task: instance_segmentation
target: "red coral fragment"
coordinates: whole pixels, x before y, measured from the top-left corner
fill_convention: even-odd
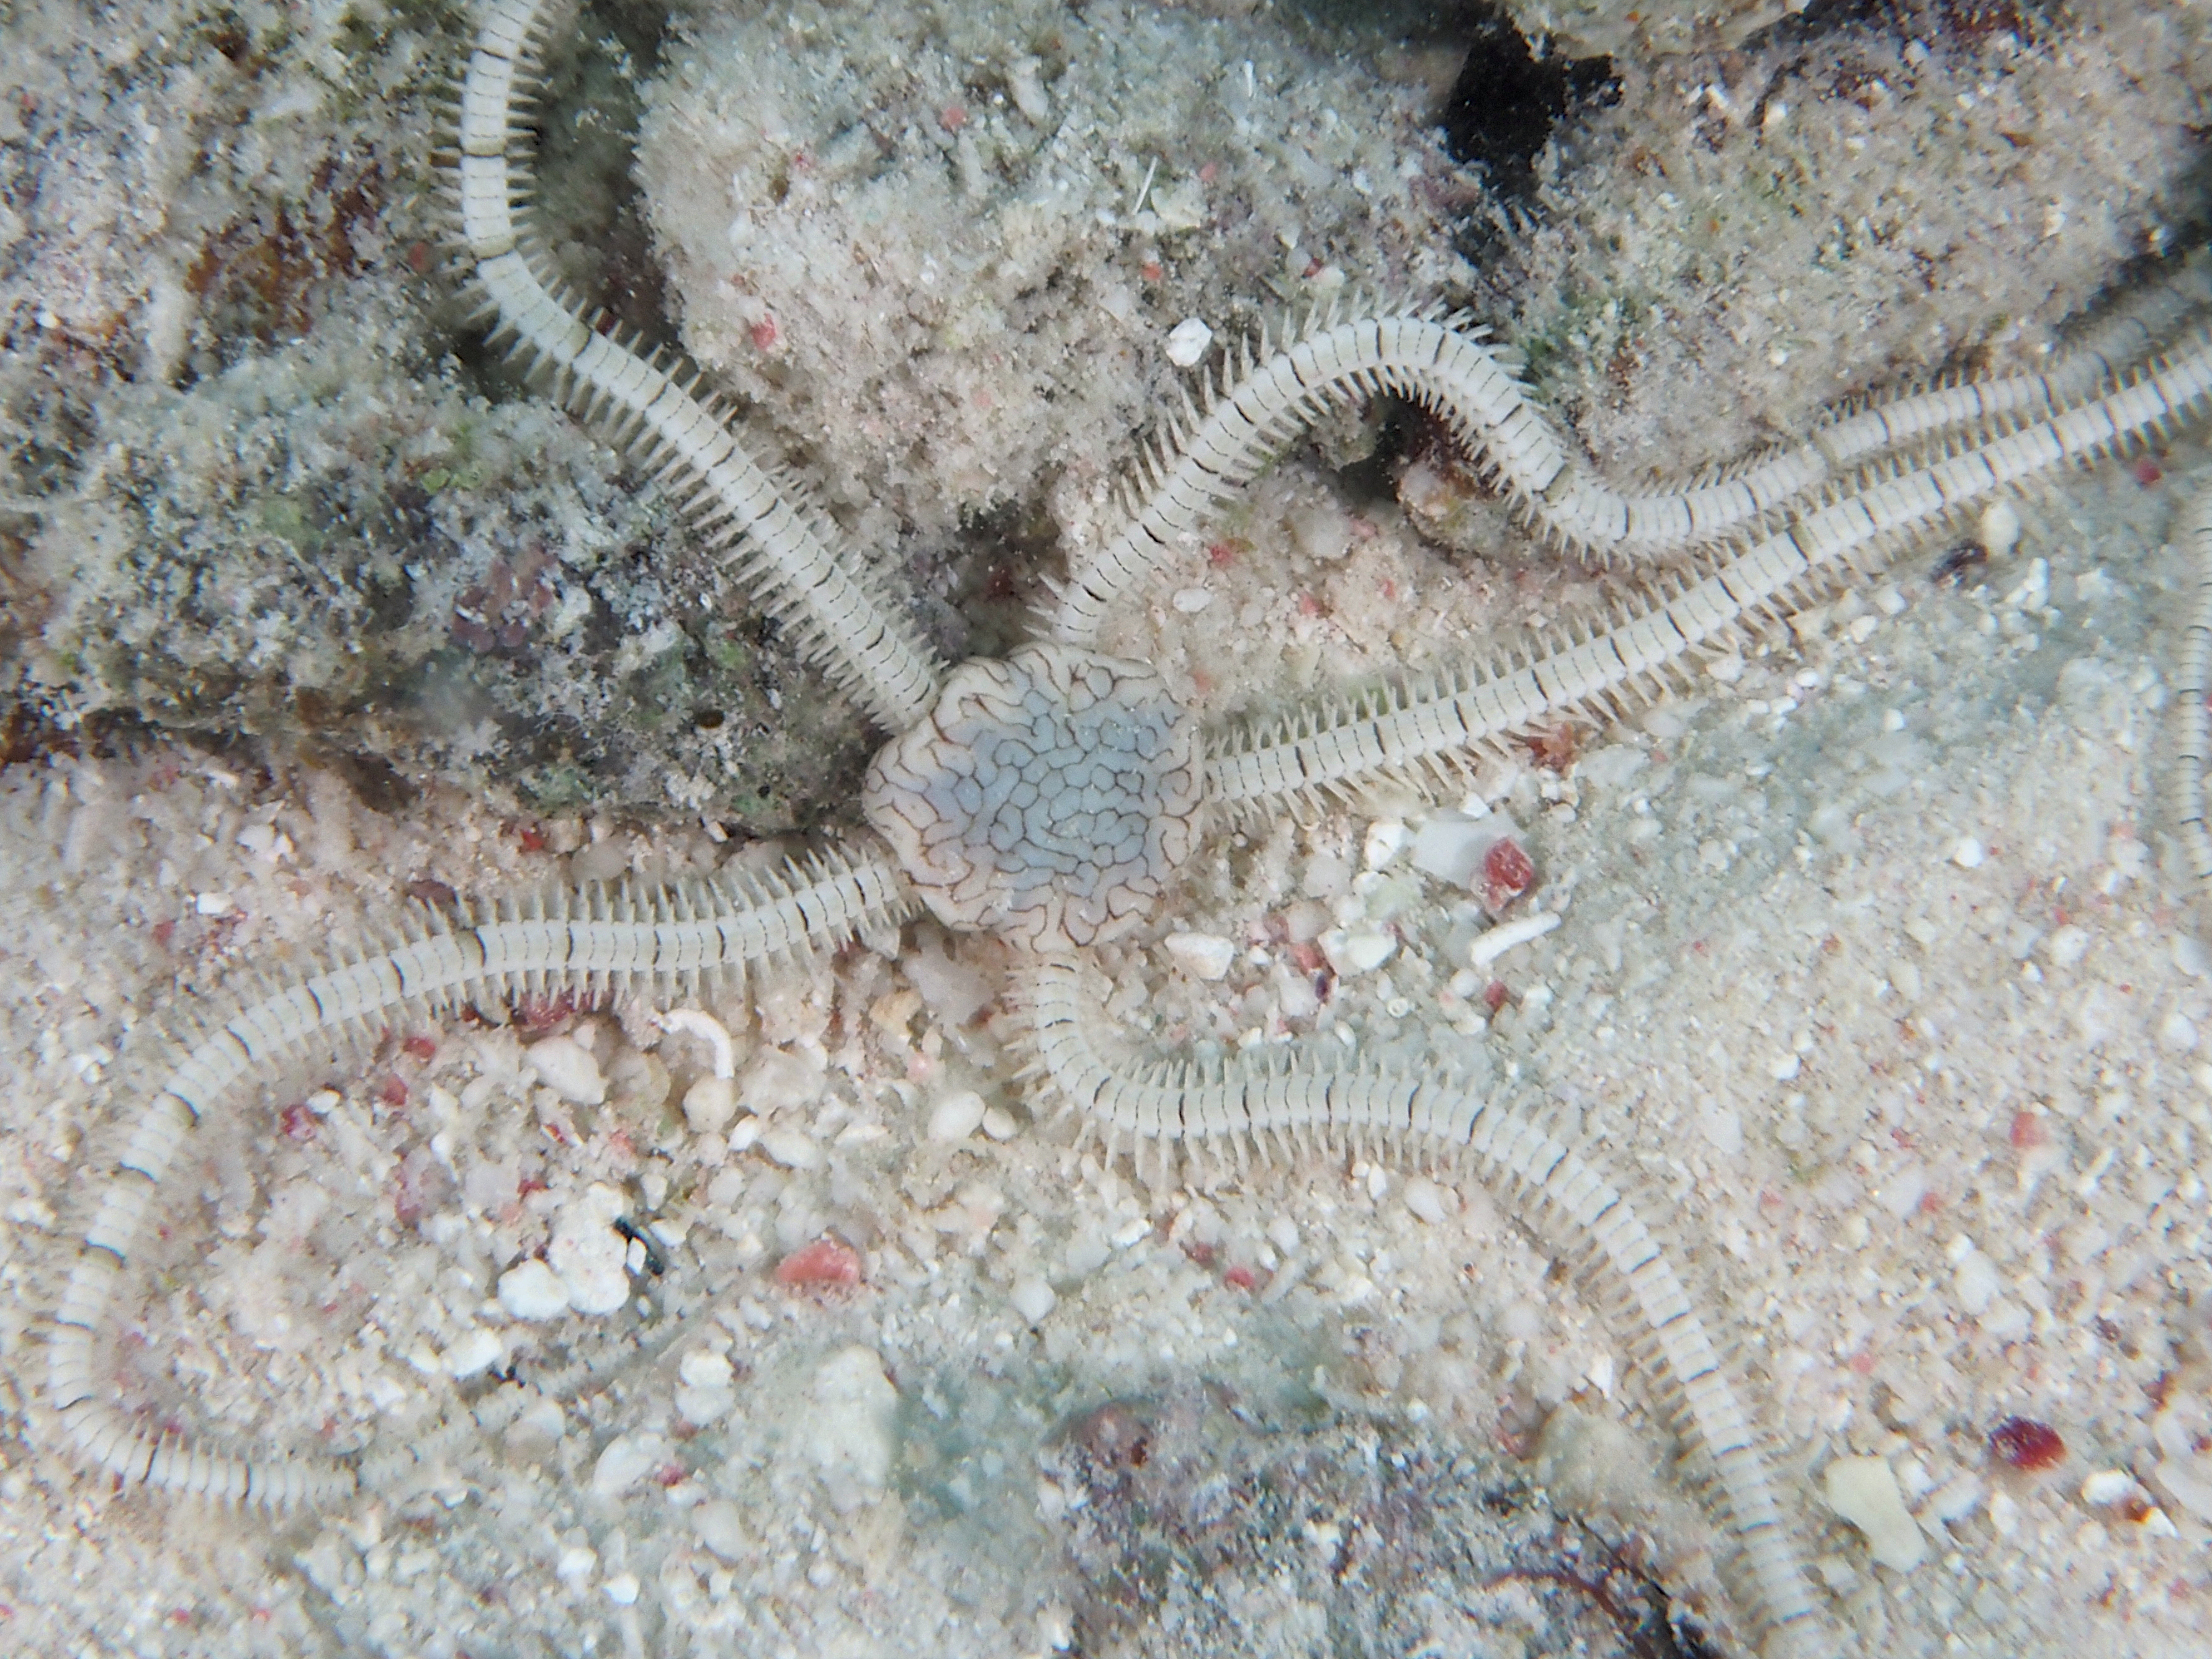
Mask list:
[[[861,1263],[856,1253],[839,1241],[825,1237],[790,1254],[776,1267],[774,1276],[778,1283],[788,1286],[858,1285],[861,1278]]]
[[[1482,902],[1492,914],[1498,914],[1525,893],[1533,884],[1536,874],[1532,860],[1515,838],[1503,836],[1491,843],[1483,854],[1481,871]]]
[[[2047,1424],[2015,1416],[2004,1419],[1989,1435],[1992,1452],[2014,1468],[2027,1471],[2039,1471],[2052,1468],[2063,1460],[2067,1453],[2062,1437]]]

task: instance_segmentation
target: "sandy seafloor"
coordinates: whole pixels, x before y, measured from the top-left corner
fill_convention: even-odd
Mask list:
[[[689,1131],[676,1104],[708,1055],[629,1006],[531,1030],[423,1019],[208,1128],[112,1351],[126,1398],[191,1429],[300,1445],[402,1437],[453,1400],[465,1360],[603,1362],[579,1396],[451,1456],[422,1486],[283,1522],[118,1495],[62,1455],[41,1401],[39,1324],[64,1274],[101,1123],[131,1110],[156,1019],[243,970],[276,975],[370,937],[407,896],[774,860],[782,848],[680,822],[539,816],[432,777],[409,805],[370,809],[333,773],[149,739],[107,756],[59,750],[0,770],[0,1647],[27,1653],[1437,1653],[1608,1651],[1612,1626],[1558,1579],[1563,1540],[1638,1563],[1731,1651],[1710,1515],[1674,1477],[1620,1332],[1477,1187],[1416,1185],[1398,1160],[1347,1156],[1148,1179],[1026,1109],[995,948],[914,927],[721,1003],[767,1133],[749,1146]],[[2202,1652],[2212,1581],[2212,1331],[2207,1322],[2212,997],[2201,919],[2171,832],[2168,685],[2195,576],[2169,538],[2204,458],[2187,434],[2151,459],[2103,465],[2022,504],[2019,547],[1954,582],[1931,579],[1947,539],[1583,745],[1571,770],[1491,762],[1474,786],[1522,825],[1557,930],[1495,964],[1510,998],[1491,1022],[1450,984],[1474,927],[1468,900],[1393,864],[1357,880],[1372,826],[1421,820],[1406,800],[1216,837],[1165,927],[1228,937],[1246,954],[1224,982],[1193,981],[1152,942],[1106,958],[1101,1005],[1136,1034],[1168,1045],[1291,1028],[1388,1054],[1430,1035],[1504,1087],[1540,1089],[1638,1181],[1758,1400],[1838,1652]],[[1591,584],[1504,527],[1487,563],[1437,551],[1389,501],[1342,507],[1310,454],[1270,475],[1224,563],[1194,557],[1110,642],[1215,702],[1455,648],[1588,600]],[[492,1287],[597,1182],[660,1224],[668,1262],[617,1315],[513,1321]],[[1828,1462],[1884,1456],[1929,1547],[1908,1571],[1879,1565],[1820,1496]],[[1310,904],[1395,931],[1396,954],[1306,1012],[1280,963]],[[604,1106],[562,1102],[519,1052],[556,1029],[588,1040],[611,1089]],[[858,1253],[858,1288],[794,1291],[771,1270],[823,1236]],[[2066,1455],[2040,1473],[2002,1466],[1988,1437],[2015,1414],[2055,1428]],[[2016,262],[1960,301],[2025,316],[2057,301]],[[939,1104],[974,1088],[991,1114],[957,1141],[928,1134]]]

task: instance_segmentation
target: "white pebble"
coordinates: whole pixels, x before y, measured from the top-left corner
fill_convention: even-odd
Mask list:
[[[1992,1494],[1989,1501],[1989,1514],[1992,1528],[2001,1536],[2008,1538],[2014,1535],[2019,1525],[2020,1510],[2017,1502],[2004,1492],[1999,1491]]]
[[[1980,866],[1987,856],[1985,848],[1977,838],[1967,836],[1960,840],[1950,855],[1953,862],[1962,868],[1973,869]]]
[[[2002,557],[2018,543],[2022,526],[2018,513],[2008,501],[1999,500],[1990,503],[1981,514],[1978,528],[1978,540],[1990,557]]]
[[[1382,966],[1395,953],[1398,941],[1391,933],[1370,927],[1364,926],[1350,929],[1334,929],[1323,933],[1318,943],[1338,975],[1348,977],[1369,972]]]
[[[1540,913],[1488,929],[1473,940],[1468,948],[1469,964],[1477,969],[1486,968],[1505,951],[1546,934],[1560,925],[1560,918],[1556,913]]]
[[[457,1380],[472,1376],[499,1363],[505,1352],[504,1346],[495,1333],[478,1328],[463,1336],[445,1351],[442,1361],[444,1370]]]
[[[1443,1223],[1450,1212],[1450,1195],[1435,1182],[1425,1176],[1417,1175],[1408,1178],[1402,1195],[1407,1209],[1421,1220],[1434,1225]]]
[[[760,1147],[771,1159],[787,1168],[808,1170],[821,1167],[824,1158],[818,1146],[803,1132],[793,1128],[774,1128],[762,1134],[759,1139]]]
[[[526,1050],[526,1060],[538,1079],[570,1104],[596,1106],[605,1102],[605,1085],[597,1059],[572,1037],[562,1036],[547,1038]]]
[[[1370,825],[1363,839],[1362,854],[1364,868],[1372,871],[1383,869],[1413,841],[1413,833],[1402,821],[1379,820]]]
[[[2063,968],[2071,967],[2081,960],[2090,945],[2090,936],[2085,928],[2068,923],[2053,931],[2043,942],[2043,948],[2048,960],[2055,966]]]
[[[1609,1397],[1617,1377],[1615,1363],[1611,1354],[1601,1352],[1585,1370],[1584,1376],[1601,1395]]]
[[[2169,1052],[2179,1054],[2191,1052],[2197,1046],[2198,1034],[2192,1022],[2178,1010],[2170,1013],[2159,1027],[2158,1038],[2160,1045]]]
[[[748,1063],[739,1085],[739,1100],[753,1113],[764,1115],[775,1110],[810,1105],[823,1095],[827,1071],[806,1056],[772,1047],[757,1051]]]
[[[2201,939],[2189,933],[2179,933],[2174,935],[2172,944],[2172,956],[2177,969],[2191,977],[2203,978],[2212,975],[2212,952]]]
[[[1916,1164],[1903,1169],[1885,1186],[1879,1195],[1879,1202],[1894,1216],[1902,1218],[1920,1205],[1929,1189],[1925,1171]]]
[[[1194,317],[1179,322],[1168,334],[1164,353],[1171,363],[1179,368],[1188,368],[1195,365],[1204,357],[1212,342],[1212,331],[1202,319]]]
[[[1969,1249],[1960,1259],[1954,1273],[1954,1285],[1962,1308],[1970,1315],[1978,1316],[1987,1311],[2002,1285],[1995,1265],[1988,1256],[1978,1249]]]
[[[1188,615],[1195,614],[1205,610],[1211,604],[1212,594],[1205,588],[1193,587],[1178,590],[1173,594],[1171,603],[1177,612]]]
[[[1031,1325],[1038,1324],[1050,1313],[1056,1304],[1057,1297],[1050,1285],[1041,1277],[1028,1275],[1016,1280],[1010,1293],[1010,1301],[1017,1311]]]
[[[2118,1469],[2109,1469],[2091,1474],[2084,1480],[2081,1488],[2081,1496],[2083,1502],[2093,1506],[2100,1507],[2118,1503],[2131,1495],[2136,1489],[2136,1481],[2128,1471]]]
[[[639,1593],[640,1584],[635,1574],[625,1572],[613,1577],[605,1581],[602,1588],[608,1599],[617,1605],[626,1607],[634,1604]]]
[[[1008,65],[1006,74],[1008,91],[1020,112],[1033,123],[1042,126],[1050,114],[1049,97],[1040,79],[1041,63],[1036,58],[1025,56],[1015,59]]]
[[[1111,1247],[1103,1235],[1086,1228],[1071,1238],[1062,1252],[1062,1265],[1065,1276],[1073,1279],[1086,1278],[1109,1260]]]
[[[735,1562],[744,1552],[744,1531],[738,1507],[728,1499],[713,1499],[698,1505],[693,1511],[691,1518],[694,1529],[707,1549],[725,1562]]]
[[[612,1313],[623,1306],[630,1295],[628,1259],[631,1243],[611,1224],[624,1211],[622,1195],[605,1184],[594,1183],[565,1206],[556,1220],[545,1261],[566,1291],[570,1308],[589,1316]]]
[[[984,1133],[993,1140],[1001,1142],[1011,1140],[1018,1132],[1018,1123],[1011,1114],[1000,1108],[990,1107],[985,1112],[981,1121]]]
[[[1235,960],[1236,946],[1230,939],[1210,933],[1178,932],[1168,935],[1163,944],[1179,969],[1201,981],[1217,981],[1224,977]]]
[[[605,1499],[621,1496],[642,1478],[662,1465],[669,1450],[667,1442],[659,1435],[647,1431],[619,1436],[605,1449],[594,1464],[590,1482],[593,1494]]]
[[[556,1565],[556,1577],[563,1583],[573,1587],[588,1581],[597,1565],[598,1559],[595,1552],[586,1547],[571,1546],[563,1550]]]
[[[223,892],[203,892],[195,896],[194,907],[197,914],[203,916],[218,917],[228,915],[235,908],[233,895]]]
[[[673,1391],[673,1402],[678,1413],[685,1424],[701,1427],[708,1426],[726,1417],[735,1406],[736,1397],[733,1390],[727,1389],[702,1389],[680,1386]]]
[[[531,1257],[501,1275],[498,1285],[498,1297],[503,1310],[514,1319],[540,1321],[555,1318],[568,1310],[568,1296],[561,1281],[544,1261]]]
[[[1828,1466],[1824,1480],[1830,1506],[1865,1536],[1874,1560],[1902,1573],[1917,1566],[1926,1556],[1926,1541],[1918,1526],[1905,1508],[1894,1475],[1886,1460],[1873,1455],[1838,1458]]]
[[[981,1096],[974,1091],[962,1091],[948,1095],[936,1103],[930,1115],[927,1132],[929,1139],[952,1144],[966,1139],[981,1125],[987,1107]]]
[[[694,1083],[685,1094],[682,1105],[685,1121],[694,1133],[718,1133],[726,1128],[736,1114],[737,1091],[733,1079],[718,1075],[703,1078]]]
[[[734,1370],[731,1362],[725,1355],[711,1350],[697,1350],[686,1354],[679,1363],[679,1376],[686,1386],[701,1389],[727,1389],[733,1386]]]

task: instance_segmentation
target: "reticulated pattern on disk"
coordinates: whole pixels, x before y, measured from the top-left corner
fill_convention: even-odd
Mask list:
[[[1030,645],[1000,660],[969,662],[952,672],[931,716],[880,752],[871,768],[862,804],[871,823],[890,842],[925,902],[948,927],[998,931],[1046,951],[1113,939],[1140,922],[1198,842],[1204,778],[1195,727],[1150,666],[1060,645]]]

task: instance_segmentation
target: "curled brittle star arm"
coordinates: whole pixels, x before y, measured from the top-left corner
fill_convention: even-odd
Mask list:
[[[661,477],[717,550],[727,550],[763,604],[792,628],[806,655],[857,698],[887,731],[907,730],[933,699],[942,666],[908,621],[882,575],[862,556],[836,548],[837,532],[822,514],[794,501],[793,484],[758,464],[730,430],[720,405],[696,395],[697,370],[641,356],[591,326],[533,261],[521,206],[530,191],[531,136],[517,118],[542,51],[544,0],[494,0],[477,37],[461,93],[453,186],[466,262],[503,334],[513,335],[515,352],[552,372],[560,396]]]
[[[1487,331],[1462,318],[1416,310],[1341,320],[1334,311],[1319,314],[1276,349],[1263,335],[1256,357],[1249,343],[1226,380],[1206,386],[1203,408],[1193,406],[1145,459],[1111,533],[1074,562],[1048,618],[1053,636],[1072,644],[1094,644],[1109,608],[1207,523],[1218,506],[1255,477],[1299,434],[1334,407],[1385,392],[1404,396],[1443,416],[1460,444],[1545,532],[1572,549],[1606,558],[1644,559],[1703,546],[1753,530],[1815,492],[1848,499],[1897,471],[1924,470],[2007,442],[2022,421],[2061,424],[2073,413],[2124,396],[2154,378],[2152,372],[2115,374],[2158,328],[2172,323],[2205,283],[2193,263],[2160,300],[2118,315],[2050,372],[1934,388],[1838,411],[1803,442],[1757,458],[1734,471],[1671,489],[1622,493],[1598,480],[1526,392],[1515,357],[1486,343]]]
[[[1976,447],[1925,459],[1902,471],[1887,465],[1862,471],[1849,494],[1790,517],[1777,530],[1748,545],[1713,556],[1650,588],[1611,625],[1581,638],[1564,637],[1523,662],[1453,674],[1213,738],[1207,762],[1208,799],[1237,812],[1261,808],[1273,799],[1337,795],[1372,779],[1448,770],[1467,755],[1547,719],[1621,708],[1654,696],[1694,650],[1723,646],[1745,629],[1787,614],[1825,592],[1885,565],[1898,549],[1952,518],[2057,470],[2122,448],[2194,413],[2212,389],[2212,339],[2197,334],[2171,356],[2156,359],[2102,396],[2076,400],[2059,413],[2014,428]]]
[[[1757,1430],[1671,1260],[1621,1184],[1599,1166],[1594,1149],[1570,1147],[1526,1108],[1495,1103],[1444,1067],[1404,1071],[1294,1058],[1255,1066],[1234,1060],[1205,1067],[1114,1064],[1091,1039],[1081,970],[1068,958],[1029,957],[1018,972],[1039,1074],[1109,1145],[1164,1152],[1174,1146],[1226,1142],[1237,1156],[1273,1145],[1373,1145],[1461,1167],[1514,1205],[1522,1221],[1593,1273],[1644,1354],[1656,1357],[1664,1401],[1685,1436],[1702,1448],[1735,1553],[1734,1589],[1746,1600],[1768,1659],[1807,1652],[1819,1619],[1761,1451]]]
[[[754,967],[827,951],[858,932],[896,921],[914,908],[902,877],[879,856],[823,854],[768,879],[730,875],[664,889],[592,888],[496,905],[483,915],[448,919],[423,912],[391,948],[343,960],[300,983],[246,994],[168,1064],[109,1170],[48,1336],[47,1400],[76,1455],[121,1483],[277,1509],[338,1502],[358,1489],[388,1484],[439,1454],[456,1437],[510,1420],[532,1394],[510,1388],[459,1413],[438,1431],[368,1455],[362,1462],[272,1453],[240,1455],[144,1425],[118,1407],[102,1386],[100,1342],[131,1260],[154,1216],[161,1184],[201,1118],[237,1107],[242,1095],[305,1060],[383,1027],[403,1009],[436,1012],[469,1002],[579,992],[599,996],[675,992],[706,982],[742,979]]]

